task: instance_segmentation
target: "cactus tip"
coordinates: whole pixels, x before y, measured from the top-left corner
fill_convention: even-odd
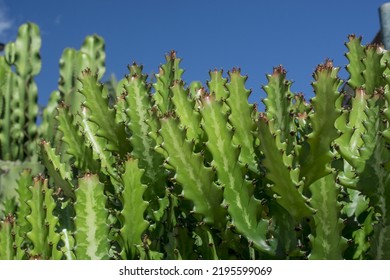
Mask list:
[[[273,71],[272,76],[286,75],[287,72],[282,65],[280,65],[278,66],[273,68]]]

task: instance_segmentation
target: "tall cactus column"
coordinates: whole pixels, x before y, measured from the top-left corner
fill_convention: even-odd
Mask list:
[[[32,168],[34,172],[40,170],[40,164],[37,163],[36,144],[36,140],[38,136],[36,121],[38,112],[37,95],[37,87],[34,81],[34,77],[40,72],[41,66],[41,61],[39,52],[41,45],[41,40],[38,26],[32,23],[28,23],[20,26],[16,41],[8,43],[5,47],[5,56],[0,58],[0,102],[1,106],[0,115],[0,196],[4,196],[4,201],[17,195],[14,190],[16,186],[13,182],[23,168]]]

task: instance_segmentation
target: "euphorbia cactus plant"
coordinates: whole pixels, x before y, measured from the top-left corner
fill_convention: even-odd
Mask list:
[[[389,105],[390,99],[389,54],[377,45],[361,46],[361,38],[350,35],[347,42],[350,79],[346,81],[355,93],[349,100],[342,89],[343,82],[338,76],[339,69],[329,59],[315,69],[312,85],[315,97],[307,103],[303,95],[291,92],[291,82],[286,79],[286,70],[281,66],[275,67],[263,88],[266,94],[264,112],[259,112],[256,105],[248,102],[250,91],[244,86],[247,79],[236,67],[224,75],[222,71],[210,71],[210,80],[203,85],[197,81],[187,84],[182,79],[183,70],[176,52],[170,52],[152,84],[139,64],[129,65],[129,74],[110,92],[100,81],[104,68],[104,43],[99,36],[88,37],[80,51],[67,50],[61,59],[59,91],[54,91],[45,116],[56,116],[45,120],[41,127],[38,158],[45,169],[40,172],[27,170],[17,174],[17,208],[4,213],[0,228],[0,259],[27,259],[31,258],[54,259],[389,259],[389,165]],[[0,71],[6,72],[8,66],[1,64]]]

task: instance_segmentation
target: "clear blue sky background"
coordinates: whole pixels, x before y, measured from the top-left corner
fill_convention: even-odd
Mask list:
[[[228,70],[235,66],[241,68],[243,74],[248,74],[247,88],[254,90],[249,101],[258,103],[266,95],[260,87],[266,83],[265,73],[272,73],[273,67],[282,64],[288,71],[287,78],[294,81],[292,92],[303,92],[307,97],[312,97],[312,89],[310,85],[314,68],[327,57],[333,59],[335,65],[344,68],[347,63],[345,56],[347,35],[353,33],[363,36],[363,43],[369,43],[380,29],[378,7],[386,1],[366,0],[289,1],[285,0],[272,1],[218,0],[214,1],[156,0],[143,1],[105,0],[84,1],[0,0],[0,41],[14,40],[19,26],[28,21],[37,23],[41,29],[42,43],[42,70],[36,80],[39,88],[39,103],[45,105],[51,92],[56,89],[59,76],[58,62],[65,47],[79,48],[86,36],[95,33],[103,37],[106,43],[106,80],[113,72],[119,80],[127,73],[127,65],[134,61],[143,65],[146,73],[156,72],[160,64],[164,63],[164,55],[173,48],[183,60],[181,65],[185,70],[184,79],[188,84],[193,80],[205,81],[209,78],[208,71],[213,68]],[[341,70],[340,77],[347,78],[346,70]]]

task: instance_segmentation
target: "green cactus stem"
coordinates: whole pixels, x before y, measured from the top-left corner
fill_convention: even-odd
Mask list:
[[[176,57],[176,51],[172,51],[166,55],[166,63],[159,68],[159,73],[155,75],[157,81],[153,85],[155,90],[154,99],[158,107],[162,114],[168,113],[172,109],[172,103],[170,99],[172,95],[170,88],[172,85],[173,81],[180,80],[184,70],[179,67],[181,59]]]
[[[233,70],[228,72],[229,78],[229,82],[225,85],[229,92],[229,97],[225,100],[230,109],[229,122],[234,129],[233,139],[232,140],[234,145],[240,147],[239,161],[248,167],[252,172],[256,173],[258,172],[257,159],[255,153],[254,143],[255,139],[256,123],[252,117],[256,107],[253,105],[248,104],[248,99],[251,92],[245,88],[245,83],[248,77],[246,76],[242,76],[239,69],[233,68]]]
[[[152,133],[151,120],[154,117],[150,110],[152,107],[152,100],[149,94],[149,88],[145,81],[146,77],[141,73],[142,68],[134,64],[130,68],[130,72],[139,73],[132,76],[128,76],[123,85],[126,95],[124,96],[127,119],[127,126],[131,134],[130,141],[132,148],[131,154],[139,160],[140,168],[144,169],[144,175],[143,182],[151,187],[148,191],[148,198],[154,200],[158,197],[164,196],[165,192],[165,186],[161,182],[166,181],[166,175],[162,166],[164,159],[161,155],[157,153],[154,149],[157,144],[154,138],[149,135]]]
[[[98,162],[93,158],[93,152],[90,146],[86,145],[84,136],[80,133],[78,125],[74,123],[74,117],[70,114],[69,107],[65,103],[61,103],[57,108],[58,129],[62,132],[63,136],[62,141],[68,145],[66,150],[67,154],[71,155],[73,159],[72,161],[78,169],[86,171],[94,172],[98,172],[100,170],[100,166]]]
[[[11,115],[11,121],[12,127],[10,131],[13,144],[23,148],[13,155],[15,159],[23,160],[27,157],[35,155],[37,131],[36,120],[38,112],[37,97],[37,87],[34,81],[33,77],[39,73],[41,68],[41,61],[39,52],[41,45],[41,40],[38,26],[32,23],[28,23],[21,26],[18,31],[18,36],[15,42],[7,44],[5,51],[5,57],[9,66],[15,66],[16,75],[14,78],[13,91],[11,105],[13,108]],[[13,80],[9,80],[9,87]]]
[[[270,187],[270,191],[276,194],[276,202],[286,209],[295,220],[298,221],[304,217],[311,216],[315,210],[308,206],[308,199],[302,194],[300,190],[302,183],[299,179],[299,169],[291,167],[291,156],[287,156],[285,153],[286,147],[285,143],[282,144],[280,138],[280,130],[274,135],[271,134],[273,122],[268,120],[265,114],[260,114],[258,124],[260,144],[260,148],[264,156],[262,163],[266,169],[266,177],[273,183]]]
[[[47,170],[48,174],[49,174],[51,179],[54,181],[55,189],[59,189],[63,191],[67,197],[74,199],[75,198],[74,191],[74,186],[72,180],[72,175],[70,169],[70,167],[65,164],[61,161],[60,156],[56,154],[54,148],[51,147],[49,142],[43,140],[40,142],[42,161]]]
[[[203,215],[206,223],[214,224],[218,228],[223,228],[226,221],[226,213],[224,209],[221,205],[222,201],[222,190],[214,184],[214,180],[215,172],[209,167],[203,166],[204,158],[202,154],[193,152],[194,143],[186,140],[185,131],[180,127],[178,119],[171,114],[168,114],[161,118],[161,128],[160,133],[163,139],[161,146],[169,155],[165,163],[175,169],[175,175],[174,179],[182,186],[183,190],[182,194],[184,198],[192,200],[194,204],[194,212]]]
[[[90,69],[87,69],[82,72],[82,76],[80,79],[82,86],[80,93],[84,95],[85,99],[84,105],[88,110],[88,120],[92,122],[98,126],[98,130],[96,130],[96,136],[104,138],[106,141],[106,149],[117,153],[123,157],[129,150],[129,145],[126,136],[124,125],[117,124],[115,120],[116,118],[114,109],[108,108],[108,100],[106,95],[103,91],[103,86],[97,83],[97,76],[93,75]]]
[[[357,37],[353,34],[348,36],[349,41],[345,44],[349,51],[346,55],[347,59],[348,59],[349,63],[346,68],[350,75],[350,77],[348,81],[348,85],[353,89],[360,87],[364,84],[364,78],[362,74],[365,67],[362,61],[365,57],[364,48],[361,44],[362,37]]]
[[[60,235],[56,231],[58,221],[58,217],[53,214],[56,204],[53,198],[53,189],[48,189],[48,180],[42,177],[35,177],[32,186],[28,187],[31,193],[31,199],[26,202],[30,209],[30,214],[26,216],[26,219],[31,226],[31,230],[27,234],[28,239],[32,242],[32,248],[28,252],[29,258],[50,259],[62,259],[62,252],[58,250],[57,246],[60,239]]]
[[[86,175],[78,180],[78,186],[75,192],[77,198],[74,207],[76,215],[74,219],[76,229],[74,236],[76,242],[75,251],[75,256],[79,259],[93,260],[100,259],[109,259],[109,245],[108,234],[109,228],[107,222],[108,213],[105,207],[107,198],[104,194],[104,185],[100,183],[97,175],[87,173]]]
[[[15,259],[17,247],[15,243],[15,218],[12,214],[8,214],[4,219],[0,221],[0,260],[11,260]]]
[[[141,178],[143,174],[143,170],[139,169],[137,159],[129,158],[125,163],[125,171],[122,176],[123,184],[123,190],[121,194],[121,199],[123,206],[123,208],[119,215],[119,219],[121,222],[121,228],[119,233],[120,237],[120,242],[122,246],[122,250],[121,254],[123,259],[135,259],[139,254],[137,248],[138,247],[142,246],[142,236],[150,224],[144,219],[144,214],[149,204],[142,198],[147,187],[141,183]]]
[[[314,216],[314,228],[311,236],[312,248],[308,259],[336,260],[343,259],[343,253],[347,245],[347,240],[342,235],[342,231],[344,227],[343,221],[340,216],[341,205],[338,201],[338,196],[340,191],[340,187],[334,184],[335,180],[334,181],[335,174],[330,174],[318,180],[309,187],[312,195],[310,205],[317,210]]]
[[[287,80],[286,79],[286,70],[281,66],[273,68],[273,72],[271,75],[267,75],[268,84],[262,87],[267,94],[267,97],[263,101],[266,107],[266,117],[273,122],[273,133],[280,131],[280,141],[287,144],[286,150],[286,154],[290,155],[293,151],[296,144],[296,130],[293,118],[293,94],[290,90],[292,82]]]
[[[199,113],[196,109],[196,103],[195,99],[190,99],[189,95],[189,91],[184,88],[184,81],[174,81],[171,88],[172,94],[172,101],[176,107],[175,112],[180,119],[182,126],[186,128],[186,136],[188,140],[193,141],[198,145],[199,145],[202,139],[203,135],[202,131],[200,127],[201,121],[201,117]],[[197,150],[199,151],[199,146]]]
[[[314,73],[315,82],[312,84],[316,95],[312,100],[313,111],[309,115],[311,122],[312,132],[307,135],[307,146],[303,147],[304,149],[300,155],[300,165],[301,167],[300,178],[304,179],[305,186],[308,186],[317,180],[331,173],[330,164],[334,156],[330,148],[333,141],[340,135],[335,127],[335,121],[340,116],[341,112],[335,109],[336,102],[340,95],[339,90],[342,82],[337,76],[339,68],[333,67],[333,62],[327,59],[324,64],[319,64]]]
[[[264,219],[260,218],[263,211],[260,201],[254,197],[254,187],[252,183],[246,179],[244,167],[238,162],[240,149],[232,143],[233,135],[233,131],[227,125],[228,120],[222,109],[223,104],[222,101],[217,101],[214,94],[207,94],[202,97],[200,111],[203,118],[202,127],[206,133],[208,138],[206,145],[211,154],[213,159],[210,164],[216,170],[218,177],[217,181],[224,190],[224,202],[232,219],[232,225],[241,233],[258,249],[272,255],[274,249],[267,238],[268,221]]]

